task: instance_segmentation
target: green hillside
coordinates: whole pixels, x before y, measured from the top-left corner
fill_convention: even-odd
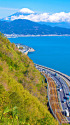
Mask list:
[[[45,86],[47,86],[47,83],[45,83],[45,79],[44,78],[34,66],[33,62],[29,58],[28,56],[22,54],[16,47],[14,43],[13,44],[6,38],[0,32],[0,125],[58,125],[58,123],[50,113],[47,106],[47,91]]]

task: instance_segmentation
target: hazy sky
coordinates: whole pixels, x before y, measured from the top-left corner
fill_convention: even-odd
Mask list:
[[[16,12],[20,9],[24,8],[28,8],[36,12],[40,13],[47,12],[48,14],[48,11],[51,15],[51,13],[64,12],[70,12],[70,0],[0,0],[0,18],[2,18],[10,15],[14,13],[15,12]]]

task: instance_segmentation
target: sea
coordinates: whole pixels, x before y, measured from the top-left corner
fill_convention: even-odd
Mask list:
[[[34,63],[38,64],[54,69],[70,76],[70,36],[41,36],[37,37],[23,37],[13,38],[9,38],[10,42],[17,43],[19,43],[23,45],[26,45],[33,48],[34,50],[35,48],[35,52],[28,53],[29,58],[32,60],[33,60]]]

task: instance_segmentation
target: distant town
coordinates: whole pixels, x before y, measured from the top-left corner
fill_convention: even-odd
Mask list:
[[[16,34],[4,34],[7,38],[11,38],[24,37],[33,37],[46,36],[70,36],[69,34],[59,35],[55,34],[43,35],[28,35],[20,34],[22,35]]]

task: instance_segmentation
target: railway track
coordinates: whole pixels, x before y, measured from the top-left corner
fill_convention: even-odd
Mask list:
[[[41,73],[46,77],[48,84],[48,97],[50,108],[54,116],[59,122],[60,124],[65,123],[67,123],[67,121],[66,117],[62,114],[62,110],[59,103],[58,95],[56,85],[54,80],[50,77],[44,73]]]

